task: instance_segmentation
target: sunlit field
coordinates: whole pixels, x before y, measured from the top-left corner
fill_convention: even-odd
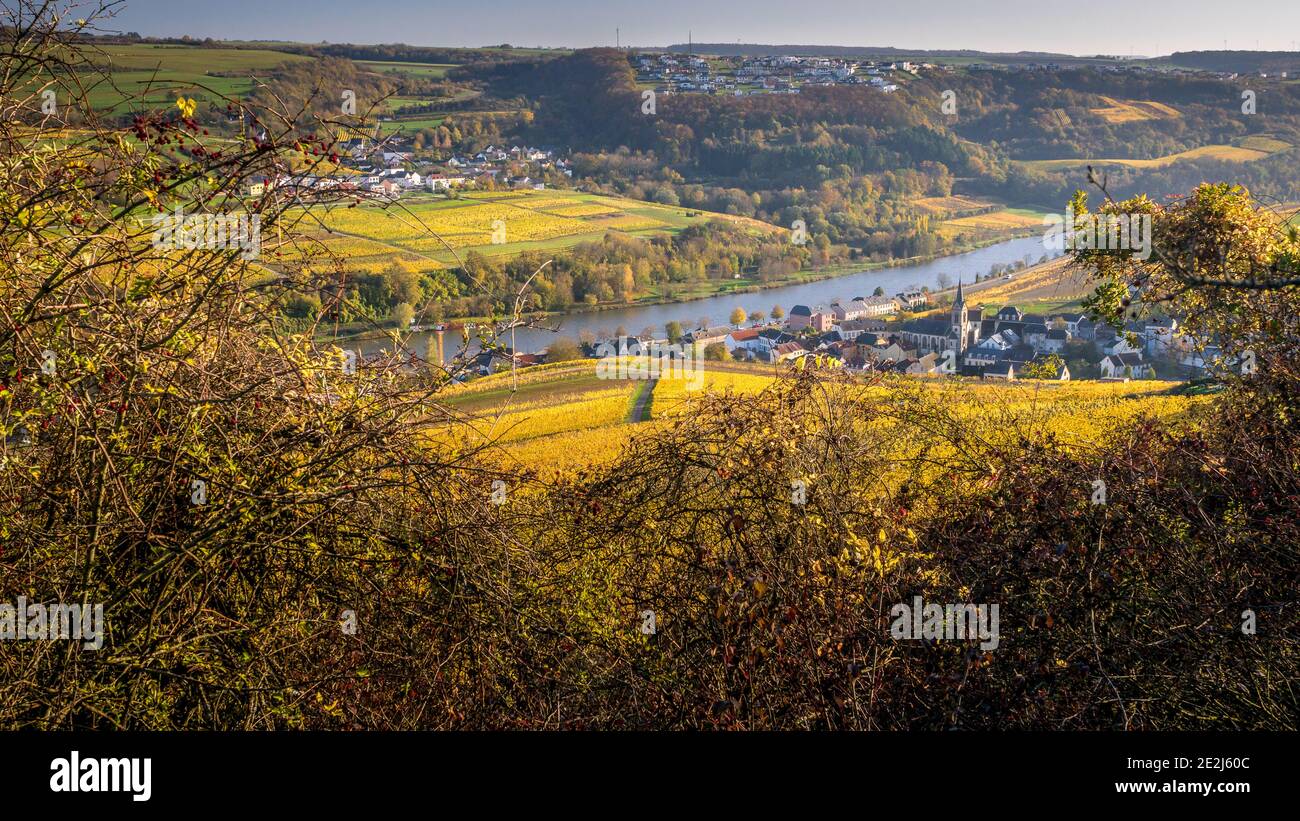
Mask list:
[[[498,374],[458,388],[449,394],[448,404],[468,428],[457,432],[464,442],[496,442],[507,460],[554,478],[612,460],[631,439],[657,425],[690,424],[693,404],[710,393],[757,394],[788,377],[786,367],[707,364],[700,380],[663,378],[654,383],[647,421],[631,421],[628,414],[640,391],[650,388],[645,380],[598,379],[595,360],[561,363],[534,373],[525,368],[515,379],[519,387],[512,392],[510,374]],[[1092,381],[1063,382],[1028,380],[1008,384],[965,379],[944,380],[889,377],[869,387],[864,377],[827,376],[827,389],[859,394],[886,408],[901,391],[924,390],[965,424],[987,435],[991,444],[1028,431],[1073,447],[1088,448],[1142,417],[1172,419],[1212,399],[1180,395],[1176,383],[1149,381],[1107,383]]]

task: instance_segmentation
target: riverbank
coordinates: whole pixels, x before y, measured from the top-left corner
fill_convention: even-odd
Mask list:
[[[844,263],[796,272],[790,275],[765,281],[746,279],[726,281],[711,289],[644,298],[630,302],[606,303],[594,305],[576,304],[562,311],[530,312],[527,316],[543,321],[559,318],[692,303],[721,297],[750,295],[770,290],[810,284],[852,275],[923,265],[951,257],[955,257],[1036,235],[1040,231],[1028,229],[1009,233],[1000,237],[948,249],[944,253],[868,263]],[[387,338],[396,328],[389,323],[377,328],[375,323],[353,323],[340,327],[337,333],[317,333],[320,342],[362,341]],[[488,322],[490,317],[457,317],[443,321],[464,324]]]
[[[749,315],[770,313],[775,303],[788,311],[797,305],[817,306],[872,293],[877,287],[890,294],[924,286],[935,291],[958,280],[968,283],[994,269],[1036,260],[1044,254],[1040,237],[1012,239],[989,247],[927,262],[862,271],[747,293],[731,292],[681,304],[641,305],[614,310],[550,316],[543,327],[524,327],[512,332],[510,345],[523,354],[544,352],[558,337],[579,340],[585,337],[608,338],[622,329],[629,333],[659,335],[669,322],[676,322],[684,328],[725,326],[737,307]],[[368,354],[391,347],[391,331],[372,340],[344,343]],[[431,333],[402,334],[401,346],[422,355],[430,343]],[[448,349],[459,342],[460,333],[447,334]],[[471,342],[470,352],[478,347]]]

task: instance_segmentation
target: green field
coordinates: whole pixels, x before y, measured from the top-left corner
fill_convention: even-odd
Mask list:
[[[247,93],[252,87],[251,76],[286,63],[309,61],[309,57],[268,50],[152,45],[113,45],[94,49],[92,60],[112,70],[112,83],[100,83],[85,90],[91,105],[97,109],[108,110],[135,105],[168,106],[182,93],[200,101]],[[237,73],[241,76],[214,76],[215,74]]]
[[[446,115],[431,115],[423,117],[383,120],[378,123],[381,135],[385,136],[399,131],[404,134],[409,135],[427,128],[435,129],[441,125],[446,118]]]
[[[84,89],[91,106],[99,110],[114,111],[137,107],[169,107],[178,96],[184,95],[202,102],[243,95],[252,90],[254,75],[264,74],[284,64],[311,61],[313,57],[261,48],[239,48],[140,44],[103,46],[93,51],[93,63],[111,70],[111,80],[100,82]],[[456,65],[357,60],[357,65],[382,75],[396,73],[425,78],[440,79]],[[446,114],[418,114],[400,119],[386,120],[379,125],[383,134],[399,131],[409,133],[441,125]],[[391,113],[400,107],[467,99],[478,93],[467,89],[449,98],[393,97],[386,101],[386,110]]]
[[[441,64],[387,61],[356,60],[357,65],[366,67],[380,74],[392,73],[405,74],[418,77],[444,78],[449,70],[456,67],[456,64]]]

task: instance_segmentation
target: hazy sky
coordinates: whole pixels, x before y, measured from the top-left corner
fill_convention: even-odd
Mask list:
[[[1034,0],[887,0],[488,0],[204,0],[128,0],[107,28],[149,35],[367,43],[401,42],[418,45],[477,46],[507,42],[517,45],[571,46],[614,45],[616,27],[621,29],[623,45],[659,46],[686,41],[689,30],[697,42],[743,42],[891,46],[903,48],[969,48],[990,51],[1036,50],[1080,54],[1164,54],[1183,49],[1239,49],[1294,50],[1300,37],[1300,0]]]

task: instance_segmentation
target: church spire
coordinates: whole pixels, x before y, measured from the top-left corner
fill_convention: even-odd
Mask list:
[[[959,277],[958,289],[952,308],[952,333],[956,338],[957,354],[963,355],[970,339],[970,326],[967,309],[964,300],[963,284]]]

